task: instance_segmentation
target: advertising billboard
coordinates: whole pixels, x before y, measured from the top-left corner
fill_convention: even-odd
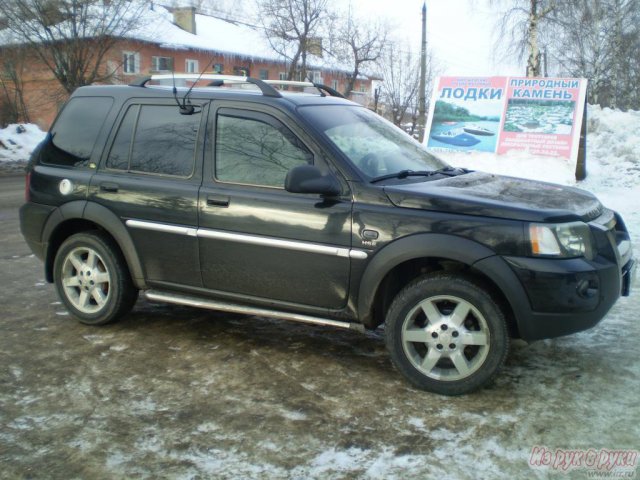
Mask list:
[[[575,162],[577,157],[586,91],[586,79],[558,78],[483,77],[438,77],[430,109],[425,142],[428,148],[464,151],[479,151],[492,152],[503,155],[513,151],[526,151],[535,155],[558,157]]]

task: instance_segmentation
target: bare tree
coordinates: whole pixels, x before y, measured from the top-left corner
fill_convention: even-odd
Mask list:
[[[304,79],[307,74],[307,57],[311,50],[321,53],[317,46],[320,30],[324,21],[328,20],[327,6],[328,0],[258,0],[258,11],[259,19],[264,29],[266,37],[274,51],[285,58],[289,63],[289,69],[287,75],[288,80],[294,79],[294,75],[299,72]]]
[[[396,125],[400,126],[411,107],[417,103],[419,80],[419,61],[417,56],[410,51],[402,51],[402,47],[395,43],[389,43],[384,51],[379,64],[383,79],[382,88],[382,95],[392,122]]]
[[[640,76],[640,58],[637,53],[640,49],[640,0],[510,0],[492,0],[493,5],[508,5],[501,16],[499,44],[506,45],[508,53],[520,56],[527,54],[527,76],[541,76],[540,52],[543,44],[546,52],[545,59],[550,59],[556,75],[588,78],[589,82],[588,101],[613,108],[640,108],[640,94],[637,87]]]
[[[610,39],[610,66],[611,86],[609,106],[613,108],[630,106],[625,99],[638,89],[638,84],[634,82],[639,74],[638,67],[638,50],[640,46],[640,0],[604,0],[608,5],[609,15],[604,14],[605,24],[609,23]]]
[[[105,67],[105,59],[115,44],[126,32],[140,26],[142,15],[151,3],[147,0],[0,0],[0,8],[8,29],[13,33],[12,43],[27,46],[53,74],[67,92],[71,93],[78,87],[109,79],[114,74]]]
[[[531,77],[541,76],[542,72],[541,55],[541,39],[556,18],[554,14],[557,8],[557,0],[491,0],[492,4],[499,6],[507,3],[507,8],[501,14],[498,43],[506,47],[507,54],[521,57],[526,53],[527,59],[526,76]]]
[[[16,123],[21,122],[29,123],[30,121],[27,108],[25,103],[23,75],[25,68],[25,52],[20,48],[15,48],[11,49],[6,49],[1,53],[2,62],[0,66],[0,105],[2,105],[2,111],[0,115],[0,124]]]
[[[414,53],[404,44],[400,42],[387,42],[377,66],[383,79],[381,87],[382,91],[381,97],[387,111],[387,115],[394,124],[399,126],[410,119],[412,123],[409,134],[415,133],[418,117],[419,81],[419,69],[420,55]],[[430,50],[427,48],[426,95],[429,99],[433,90],[433,81],[440,72]]]
[[[640,76],[640,60],[637,53],[640,48],[640,0],[582,0],[576,4],[560,6],[558,17],[562,19],[554,30],[555,41],[550,49],[558,74],[577,77],[585,77],[589,79],[588,99],[590,103],[617,108],[640,108],[640,100],[637,87]]]
[[[541,70],[539,36],[540,23],[548,19],[555,8],[555,1],[546,2],[543,0],[529,0],[529,8],[527,24],[527,45],[528,53],[526,75],[528,77],[537,77],[541,76]]]
[[[331,53],[344,63],[351,66],[351,72],[348,76],[344,92],[344,96],[350,96],[358,77],[367,66],[373,66],[381,57],[389,35],[389,25],[384,22],[356,17],[350,5],[347,14],[336,18],[331,29],[332,34]]]

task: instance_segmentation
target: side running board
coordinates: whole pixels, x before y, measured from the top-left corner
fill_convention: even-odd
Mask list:
[[[144,294],[148,300],[182,305],[214,310],[236,313],[255,316],[267,317],[318,325],[329,326],[354,330],[363,333],[365,330],[362,324],[346,322],[300,314],[261,308],[250,307],[243,305],[213,300],[167,292],[148,290]]]

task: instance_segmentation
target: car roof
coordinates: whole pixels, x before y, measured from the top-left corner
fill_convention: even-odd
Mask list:
[[[280,91],[281,97],[272,97],[264,95],[258,88],[199,87],[193,89],[189,95],[191,99],[214,99],[241,100],[267,104],[287,104],[291,106],[314,105],[344,105],[361,106],[356,103],[343,98],[312,93]],[[117,85],[106,85],[102,86],[90,86],[80,87],[73,93],[72,97],[84,97],[107,96],[112,97],[119,101],[123,102],[131,98],[174,98],[172,87],[155,85],[145,86]],[[184,87],[177,87],[178,99],[182,99],[189,89]]]

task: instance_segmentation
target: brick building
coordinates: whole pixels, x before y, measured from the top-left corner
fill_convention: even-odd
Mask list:
[[[167,9],[156,6],[145,18],[145,24],[117,41],[104,62],[105,72],[114,73],[108,82],[116,84],[127,84],[137,77],[157,73],[198,73],[202,72],[249,76],[262,79],[281,80],[286,78],[289,66],[284,58],[275,53],[260,30],[246,23],[199,14],[193,8]],[[42,128],[48,128],[67,96],[51,72],[26,48],[19,53],[22,57],[21,77],[25,101],[31,122],[36,123]],[[348,66],[339,64],[335,59],[322,56],[320,45],[316,44],[316,52],[308,54],[307,67],[307,77],[318,83],[323,83],[341,92],[346,88],[349,73]],[[351,97],[356,101],[367,105],[372,89],[372,79],[361,75],[356,81]],[[14,45],[2,47],[0,42],[0,65],[4,56],[12,54],[19,47]]]

